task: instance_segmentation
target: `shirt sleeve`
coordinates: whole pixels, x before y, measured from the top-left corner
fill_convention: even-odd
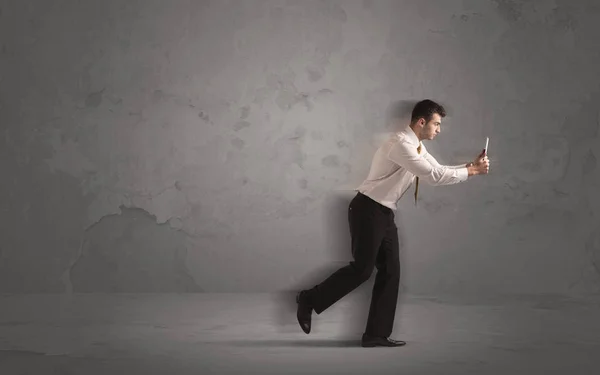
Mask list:
[[[447,166],[440,165],[434,157],[425,150],[421,155],[417,152],[416,148],[406,142],[398,141],[391,146],[388,155],[388,159],[397,164],[403,167],[427,183],[434,186],[449,185],[466,181],[468,178],[468,169],[464,166],[460,168],[454,168]]]
[[[440,165],[438,161],[430,154],[426,151],[423,155],[423,157],[427,159],[431,164],[437,167],[441,167],[444,166],[448,168],[455,169],[466,168],[466,163],[458,165],[454,165],[450,166],[446,165]]]

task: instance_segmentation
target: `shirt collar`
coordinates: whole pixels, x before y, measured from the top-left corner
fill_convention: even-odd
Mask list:
[[[420,147],[418,146],[422,144],[421,143],[418,138],[413,129],[412,129],[409,124],[405,129],[400,132],[400,133],[405,135],[407,140],[416,147]]]

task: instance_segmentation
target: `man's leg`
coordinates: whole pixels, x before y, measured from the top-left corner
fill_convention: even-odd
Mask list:
[[[359,194],[350,203],[348,211],[348,217],[351,235],[351,241],[352,253],[354,260],[348,265],[339,269],[321,283],[309,290],[303,291],[298,296],[299,307],[298,318],[306,333],[310,333],[310,313],[314,310],[318,315],[370,278],[376,263],[377,253],[386,234],[389,219],[381,205],[367,197]]]
[[[384,239],[378,252],[376,265],[377,271],[375,282],[373,288],[369,314],[365,334],[370,336],[387,337],[391,335],[395,316],[399,287],[400,277],[399,244],[397,230],[392,218]]]
[[[392,331],[395,316],[399,287],[400,275],[399,246],[397,230],[392,217],[386,235],[379,250],[376,263],[377,273],[373,290],[369,314],[366,329],[362,339],[362,347],[374,347],[378,346],[391,347],[398,347],[407,344],[403,341],[395,340],[389,338]]]

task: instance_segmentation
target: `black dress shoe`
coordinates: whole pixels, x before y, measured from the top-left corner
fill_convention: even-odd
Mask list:
[[[379,346],[386,347],[395,347],[407,345],[405,341],[394,340],[387,337],[383,337],[371,336],[364,334],[361,341],[361,347],[375,347]]]
[[[297,318],[300,325],[303,331],[307,334],[309,334],[311,330],[311,316],[313,308],[308,299],[306,291],[300,291],[296,297],[296,301],[298,305],[297,310]]]

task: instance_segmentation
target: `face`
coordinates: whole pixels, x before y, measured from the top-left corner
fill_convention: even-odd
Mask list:
[[[426,123],[424,118],[419,120],[419,124],[421,128],[421,138],[424,140],[431,140],[440,133],[441,129],[441,117],[438,113],[434,113],[430,121]]]

